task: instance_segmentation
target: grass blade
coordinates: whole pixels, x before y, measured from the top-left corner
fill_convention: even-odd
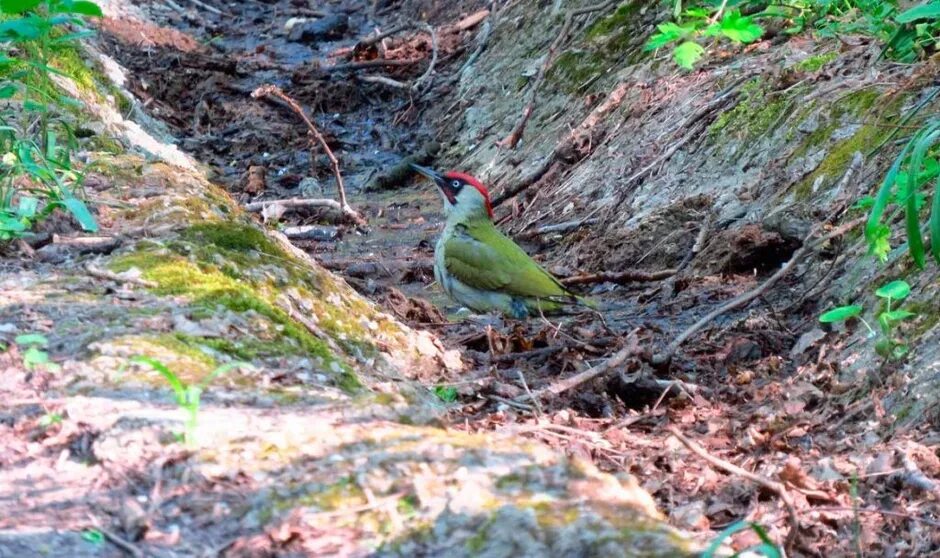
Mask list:
[[[178,404],[182,406],[186,403],[187,395],[187,390],[177,375],[171,371],[168,367],[161,362],[150,357],[142,356],[136,356],[130,359],[133,362],[148,365],[164,377],[174,392]]]
[[[935,184],[929,223],[930,236],[931,242],[931,252],[936,262],[940,265],[940,179],[938,179]]]
[[[923,269],[925,262],[925,252],[923,240],[920,229],[920,222],[916,202],[918,183],[918,179],[926,152],[936,140],[940,133],[937,129],[940,123],[935,123],[918,135],[914,149],[912,153],[907,175],[906,210],[906,224],[909,246],[909,251],[919,269]]]

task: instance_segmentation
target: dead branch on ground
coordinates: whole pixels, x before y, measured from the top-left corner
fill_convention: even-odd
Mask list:
[[[675,275],[676,271],[674,268],[653,272],[632,271],[618,272],[611,272],[605,271],[593,273],[578,275],[560,279],[561,283],[566,286],[573,285],[579,285],[609,282],[620,284],[636,282],[652,282],[662,280]]]
[[[341,203],[334,200],[317,198],[291,198],[292,199],[258,201],[249,203],[244,206],[245,210],[252,212],[263,212],[266,210],[274,208],[285,211],[292,209],[327,208],[335,211],[341,214],[343,218],[347,219],[351,222],[360,225],[365,224],[365,220],[349,206],[344,207]]]
[[[816,239],[818,227],[813,228],[805,239],[801,247],[795,251],[788,262],[763,283],[756,288],[730,300],[705,316],[684,331],[670,343],[664,351],[653,356],[652,363],[656,365],[663,365],[668,363],[679,347],[689,338],[717,317],[747,304],[767,291],[792,270],[802,259],[808,253],[831,239],[841,236],[864,222],[865,218],[859,218],[836,228],[832,232]]]
[[[787,511],[789,519],[790,527],[785,543],[785,547],[788,556],[799,536],[799,523],[796,509],[784,485],[752,472],[710,454],[703,448],[685,436],[674,426],[670,426],[666,430],[687,448],[710,464],[733,475],[739,476],[757,484],[777,494]]]
[[[141,278],[128,276],[123,276],[116,273],[99,268],[89,261],[85,266],[85,271],[91,276],[97,278],[115,282],[121,284],[134,284],[150,288],[154,288],[158,286],[156,283]]]
[[[639,353],[639,343],[636,329],[627,336],[624,347],[602,362],[586,370],[575,375],[553,383],[546,387],[520,397],[515,400],[522,403],[531,398],[538,398],[548,395],[558,395],[579,386],[600,376],[612,368],[618,367],[630,357]]]
[[[671,277],[663,284],[661,296],[666,300],[671,299],[675,294],[675,289],[676,281],[704,247],[704,245],[709,235],[714,215],[710,212],[701,224],[697,235],[692,247],[680,263],[675,270],[675,274]]]
[[[363,226],[367,224],[366,220],[350,207],[347,201],[344,184],[338,161],[322,135],[300,105],[276,86],[271,84],[267,84],[259,87],[250,94],[254,98],[276,97],[286,103],[304,122],[307,126],[309,131],[318,141],[331,162],[338,188],[340,210],[357,224]]]
[[[534,229],[520,233],[516,237],[522,239],[528,239],[547,234],[568,232],[569,231],[578,229],[584,226],[595,225],[599,220],[595,218],[589,218],[587,219],[580,219],[566,222],[540,226]]]
[[[520,119],[507,137],[497,143],[498,147],[514,149],[521,139],[528,121],[535,107],[535,102],[537,93],[545,79],[548,70],[556,60],[560,47],[567,38],[575,18],[587,14],[608,9],[614,5],[617,0],[606,0],[597,4],[571,10],[567,13],[561,30],[555,39],[551,44],[543,62],[539,68],[534,81],[526,96],[526,101]]]

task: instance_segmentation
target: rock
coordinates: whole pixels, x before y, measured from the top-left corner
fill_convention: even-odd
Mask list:
[[[348,30],[349,23],[348,16],[341,14],[334,14],[316,20],[310,21],[299,22],[292,26],[289,32],[288,37],[290,41],[312,45],[325,40],[333,40],[342,38]]]

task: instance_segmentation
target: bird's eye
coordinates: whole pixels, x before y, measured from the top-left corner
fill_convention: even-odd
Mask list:
[[[456,189],[459,189],[461,185],[460,181],[458,180],[454,180],[452,183],[452,187]]]

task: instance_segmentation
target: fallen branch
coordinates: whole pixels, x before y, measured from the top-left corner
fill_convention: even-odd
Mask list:
[[[587,226],[597,224],[599,220],[595,218],[589,218],[548,225],[539,226],[532,230],[523,232],[515,236],[522,239],[528,239],[547,234],[567,232],[573,230],[579,229],[583,226]]]
[[[675,288],[676,282],[679,277],[692,262],[702,249],[709,235],[713,218],[713,214],[709,213],[700,226],[696,239],[691,249],[684,257],[675,270],[675,274],[664,283],[662,290],[662,297],[666,300],[671,299],[675,294]]]
[[[337,211],[352,222],[358,224],[364,224],[362,217],[348,206],[344,208],[341,203],[334,200],[318,198],[290,198],[292,199],[274,200],[268,200],[248,203],[243,207],[250,212],[261,212],[274,207],[281,210],[320,208],[325,208]]]
[[[620,284],[635,282],[648,282],[659,281],[671,277],[677,272],[674,268],[653,272],[630,271],[622,272],[602,272],[578,275],[560,279],[560,282],[564,285],[579,285],[609,282]]]
[[[337,240],[339,232],[336,227],[309,225],[305,226],[301,226],[285,227],[282,231],[284,235],[293,240],[314,240],[323,242]]]
[[[329,73],[348,71],[350,72],[365,69],[369,69],[379,67],[394,67],[409,66],[415,64],[416,60],[377,59],[373,60],[338,64],[331,66],[321,66],[319,69],[324,72]]]
[[[639,353],[639,344],[635,329],[627,337],[625,346],[603,362],[575,375],[553,383],[546,387],[515,399],[521,403],[530,398],[538,398],[548,395],[557,395],[581,385],[602,375],[612,368],[619,366],[630,357]]]
[[[221,16],[226,15],[222,11],[200,0],[188,0],[193,4],[206,10],[216,15]]]
[[[747,470],[710,454],[703,448],[682,434],[673,425],[666,430],[687,448],[710,464],[730,474],[738,476],[755,483],[777,494],[787,511],[789,518],[790,528],[785,543],[785,549],[790,556],[793,545],[799,537],[799,523],[796,509],[784,485]]]
[[[521,139],[528,121],[534,111],[536,96],[546,76],[548,70],[554,62],[557,56],[559,48],[566,39],[573,23],[574,18],[586,14],[607,9],[613,6],[617,0],[606,0],[598,4],[570,10],[566,15],[563,25],[559,33],[551,44],[544,60],[539,68],[534,81],[526,96],[526,103],[519,120],[508,136],[497,143],[498,147],[514,149]]]
[[[89,513],[88,516],[94,526],[95,529],[103,535],[105,539],[113,544],[121,550],[134,558],[144,558],[144,553],[135,545],[121,537],[115,533],[104,527],[98,519]]]
[[[339,167],[339,163],[323,136],[308,117],[300,105],[275,85],[267,84],[259,87],[252,92],[251,96],[255,99],[272,96],[278,98],[289,105],[292,110],[299,115],[307,126],[309,131],[319,142],[331,162],[334,174],[336,178],[341,211],[359,225],[366,225],[366,220],[350,207],[347,201],[343,179]]]
[[[151,281],[136,277],[123,276],[113,272],[99,268],[90,262],[85,265],[85,271],[91,276],[97,278],[111,281],[122,284],[134,284],[150,288],[155,288],[159,285]]]
[[[730,300],[706,315],[684,331],[670,343],[664,351],[653,356],[652,361],[654,365],[663,365],[669,362],[676,351],[686,340],[720,315],[743,306],[747,304],[767,291],[792,270],[803,257],[817,247],[831,239],[841,236],[864,222],[864,218],[859,218],[841,226],[824,236],[814,240],[817,233],[818,226],[813,228],[804,240],[802,246],[793,253],[790,260],[762,284],[757,287]]]
[[[395,88],[404,89],[408,89],[411,87],[407,84],[384,76],[368,75],[366,76],[358,76],[356,79],[363,82],[372,83],[376,83],[389,86]]]

